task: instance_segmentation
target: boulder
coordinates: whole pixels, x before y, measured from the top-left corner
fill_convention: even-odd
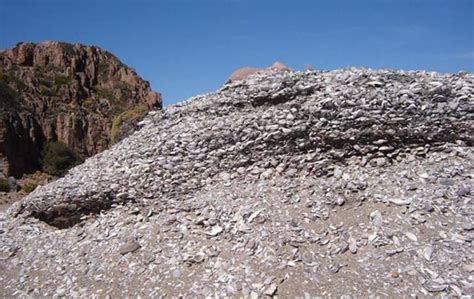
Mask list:
[[[269,74],[269,73],[286,71],[290,71],[292,70],[280,62],[276,62],[270,66],[266,68],[246,67],[245,67],[238,69],[231,74],[228,81],[230,82],[243,80],[250,76],[251,75],[260,73],[264,73]]]

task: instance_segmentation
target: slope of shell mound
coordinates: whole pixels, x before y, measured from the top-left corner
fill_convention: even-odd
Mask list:
[[[178,196],[190,193],[217,180],[269,178],[278,175],[325,175],[331,163],[354,157],[360,158],[360,164],[373,163],[382,166],[403,158],[408,152],[415,151],[420,155],[440,149],[447,143],[473,145],[473,76],[469,74],[442,74],[422,72],[376,71],[361,69],[348,69],[328,72],[309,71],[297,73],[282,72],[270,75],[258,75],[226,85],[216,92],[192,98],[186,102],[170,107],[163,112],[153,112],[141,123],[142,129],[110,150],[89,159],[85,164],[75,168],[65,177],[43,188],[39,188],[17,207],[17,212],[25,211],[47,222],[62,225],[76,216],[109,208],[114,203],[126,201],[139,201],[150,202],[164,194]]]
[[[0,297],[188,297],[195,298],[212,297],[355,298],[459,297],[474,293],[474,228],[472,195],[474,107],[473,98],[474,76],[468,73],[446,74],[385,70],[345,69],[328,72],[279,72],[255,75],[226,84],[219,91],[195,97],[159,112],[151,112],[140,124],[141,128],[119,143],[72,169],[65,177],[39,188],[0,216]]]

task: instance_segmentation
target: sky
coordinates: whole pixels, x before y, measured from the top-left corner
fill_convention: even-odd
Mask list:
[[[220,87],[235,69],[245,66],[266,67],[278,60],[297,71],[311,65],[314,69],[330,70],[351,66],[377,68],[392,68],[408,70],[426,70],[442,72],[474,71],[474,0],[272,0],[93,0],[0,0],[0,49],[12,47],[19,42],[36,42],[54,40],[100,46],[117,56],[121,61],[135,69],[139,75],[150,82],[153,89],[162,93],[165,105],[182,101],[191,96],[212,91]]]

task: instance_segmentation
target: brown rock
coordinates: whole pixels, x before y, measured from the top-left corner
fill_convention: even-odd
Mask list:
[[[237,81],[246,79],[249,76],[258,73],[268,73],[286,71],[290,71],[292,70],[280,62],[276,62],[271,66],[266,68],[244,67],[237,70],[232,73],[229,78],[229,82]]]
[[[60,141],[72,147],[84,156],[91,156],[107,148],[111,142],[111,128],[114,118],[127,111],[139,110],[134,119],[127,118],[134,126],[148,110],[161,109],[162,103],[160,94],[152,91],[148,82],[140,78],[133,69],[129,68],[110,53],[97,47],[57,42],[45,42],[40,44],[20,43],[15,47],[0,52],[0,174],[19,177],[23,174],[33,172],[40,168],[40,153],[45,143],[51,141]],[[117,134],[122,138],[126,134]]]

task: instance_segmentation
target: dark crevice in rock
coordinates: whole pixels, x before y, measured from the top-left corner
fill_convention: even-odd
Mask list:
[[[66,229],[74,226],[82,221],[81,218],[86,215],[92,215],[100,213],[102,211],[109,210],[112,205],[112,201],[106,201],[99,200],[92,202],[88,202],[85,206],[84,203],[78,203],[83,206],[79,207],[75,204],[69,204],[54,206],[46,211],[42,211],[38,212],[34,211],[30,215],[46,223],[59,229]]]
[[[40,155],[45,138],[42,132],[41,127],[32,115],[26,113],[22,114],[21,113],[11,112],[4,116],[3,123],[0,119],[0,155],[4,155],[11,165],[8,169],[0,169],[0,171],[9,176],[20,177],[24,173],[28,173],[33,172],[40,167]]]
[[[288,102],[293,100],[294,99],[293,97],[283,96],[280,96],[276,97],[258,97],[254,99],[253,98],[252,105],[253,107],[257,107],[267,105],[276,105]]]

